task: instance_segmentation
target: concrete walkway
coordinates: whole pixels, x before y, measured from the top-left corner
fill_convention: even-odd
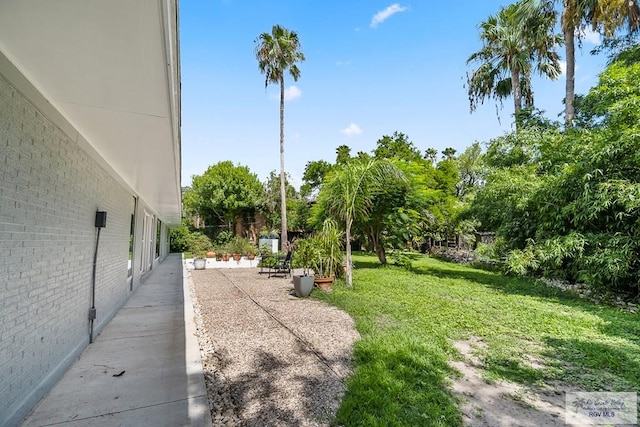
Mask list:
[[[186,275],[180,254],[172,254],[156,268],[102,332],[26,419],[23,426],[207,426],[212,426],[198,343],[193,322],[193,310]]]

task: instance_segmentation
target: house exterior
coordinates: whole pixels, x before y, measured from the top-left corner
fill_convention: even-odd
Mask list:
[[[180,80],[177,0],[40,1],[36,0],[1,0],[0,5],[0,426],[16,426],[89,344],[91,334],[97,335],[168,251],[168,226],[180,223]],[[106,212],[106,227],[96,227],[96,211]],[[91,307],[95,307],[95,320],[90,320]]]

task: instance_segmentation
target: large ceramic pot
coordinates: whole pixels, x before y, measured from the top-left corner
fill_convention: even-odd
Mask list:
[[[294,290],[297,297],[308,297],[312,291],[314,284],[314,276],[301,276],[293,275]]]
[[[200,258],[196,258],[198,259],[194,259],[194,269],[197,270],[204,270],[206,266],[206,259]]]
[[[314,282],[319,289],[327,291],[332,289],[333,282],[335,278],[335,276],[331,275],[333,276],[325,277],[315,276],[314,278]]]

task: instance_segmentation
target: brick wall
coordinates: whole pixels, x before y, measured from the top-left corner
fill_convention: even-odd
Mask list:
[[[98,255],[96,304],[97,311],[96,332],[100,330],[128,297],[127,267],[132,194],[126,190],[73,141],[49,121],[0,75],[0,425],[12,425],[44,395],[88,343],[88,310],[90,306],[91,275],[96,235],[94,220],[96,210],[108,211],[107,226],[102,230]],[[139,282],[134,273],[134,287]]]

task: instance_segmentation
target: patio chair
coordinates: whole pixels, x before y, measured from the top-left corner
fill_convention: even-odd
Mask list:
[[[288,251],[285,257],[277,260],[275,264],[269,268],[268,277],[269,278],[273,276],[276,277],[280,275],[285,278],[291,275],[291,269],[292,251]]]

